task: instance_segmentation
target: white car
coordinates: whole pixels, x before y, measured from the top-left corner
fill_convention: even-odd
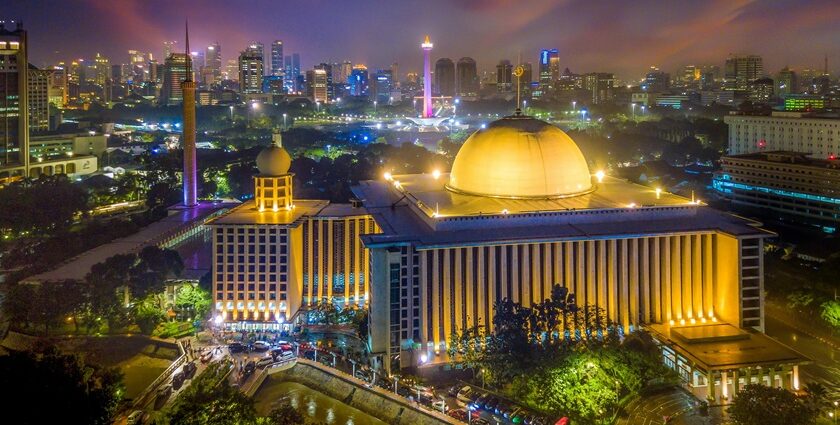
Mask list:
[[[129,425],[137,425],[142,423],[142,420],[144,416],[144,412],[141,410],[136,410],[131,413],[127,418],[126,423]]]
[[[449,407],[446,403],[446,401],[442,399],[438,399],[438,400],[433,401],[432,406],[435,411],[444,412],[444,413],[448,411]]]
[[[253,347],[254,351],[268,351],[271,347],[271,346],[268,342],[264,341],[257,341],[253,343]]]

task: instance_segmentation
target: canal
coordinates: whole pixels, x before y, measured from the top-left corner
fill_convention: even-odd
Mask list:
[[[267,416],[274,408],[286,403],[302,412],[308,419],[317,423],[322,423],[340,425],[386,425],[386,423],[361,411],[298,383],[279,380],[268,377],[255,396],[255,405],[258,415]]]

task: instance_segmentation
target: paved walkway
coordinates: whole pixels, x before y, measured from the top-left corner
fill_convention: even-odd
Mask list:
[[[710,425],[723,423],[721,409],[710,409],[709,416],[701,416],[695,407],[698,401],[695,397],[680,387],[673,387],[653,394],[633,399],[625,408],[625,414],[619,417],[616,423],[620,425],[662,425],[666,423],[665,418],[670,418],[667,424],[694,425]]]

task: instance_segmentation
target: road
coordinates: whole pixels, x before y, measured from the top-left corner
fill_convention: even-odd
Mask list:
[[[813,363],[800,367],[800,378],[802,383],[818,382],[826,386],[834,399],[840,400],[840,352],[835,344],[837,339],[833,342],[824,338],[818,338],[815,334],[797,326],[795,322],[771,314],[773,309],[768,308],[765,315],[765,333],[813,360]]]

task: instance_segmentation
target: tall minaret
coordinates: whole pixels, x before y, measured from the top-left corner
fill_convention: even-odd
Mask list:
[[[431,75],[430,52],[432,50],[433,46],[428,35],[426,35],[424,41],[421,45],[421,47],[424,52],[424,84],[423,109],[422,118],[431,118],[434,114],[431,97]]]
[[[196,117],[195,106],[196,84],[193,80],[191,64],[191,53],[189,49],[188,23],[185,23],[186,37],[186,49],[185,53],[186,67],[186,76],[181,85],[183,96],[183,113],[182,136],[183,158],[184,162],[183,167],[183,196],[184,206],[191,207],[197,205],[197,173],[196,150]]]

